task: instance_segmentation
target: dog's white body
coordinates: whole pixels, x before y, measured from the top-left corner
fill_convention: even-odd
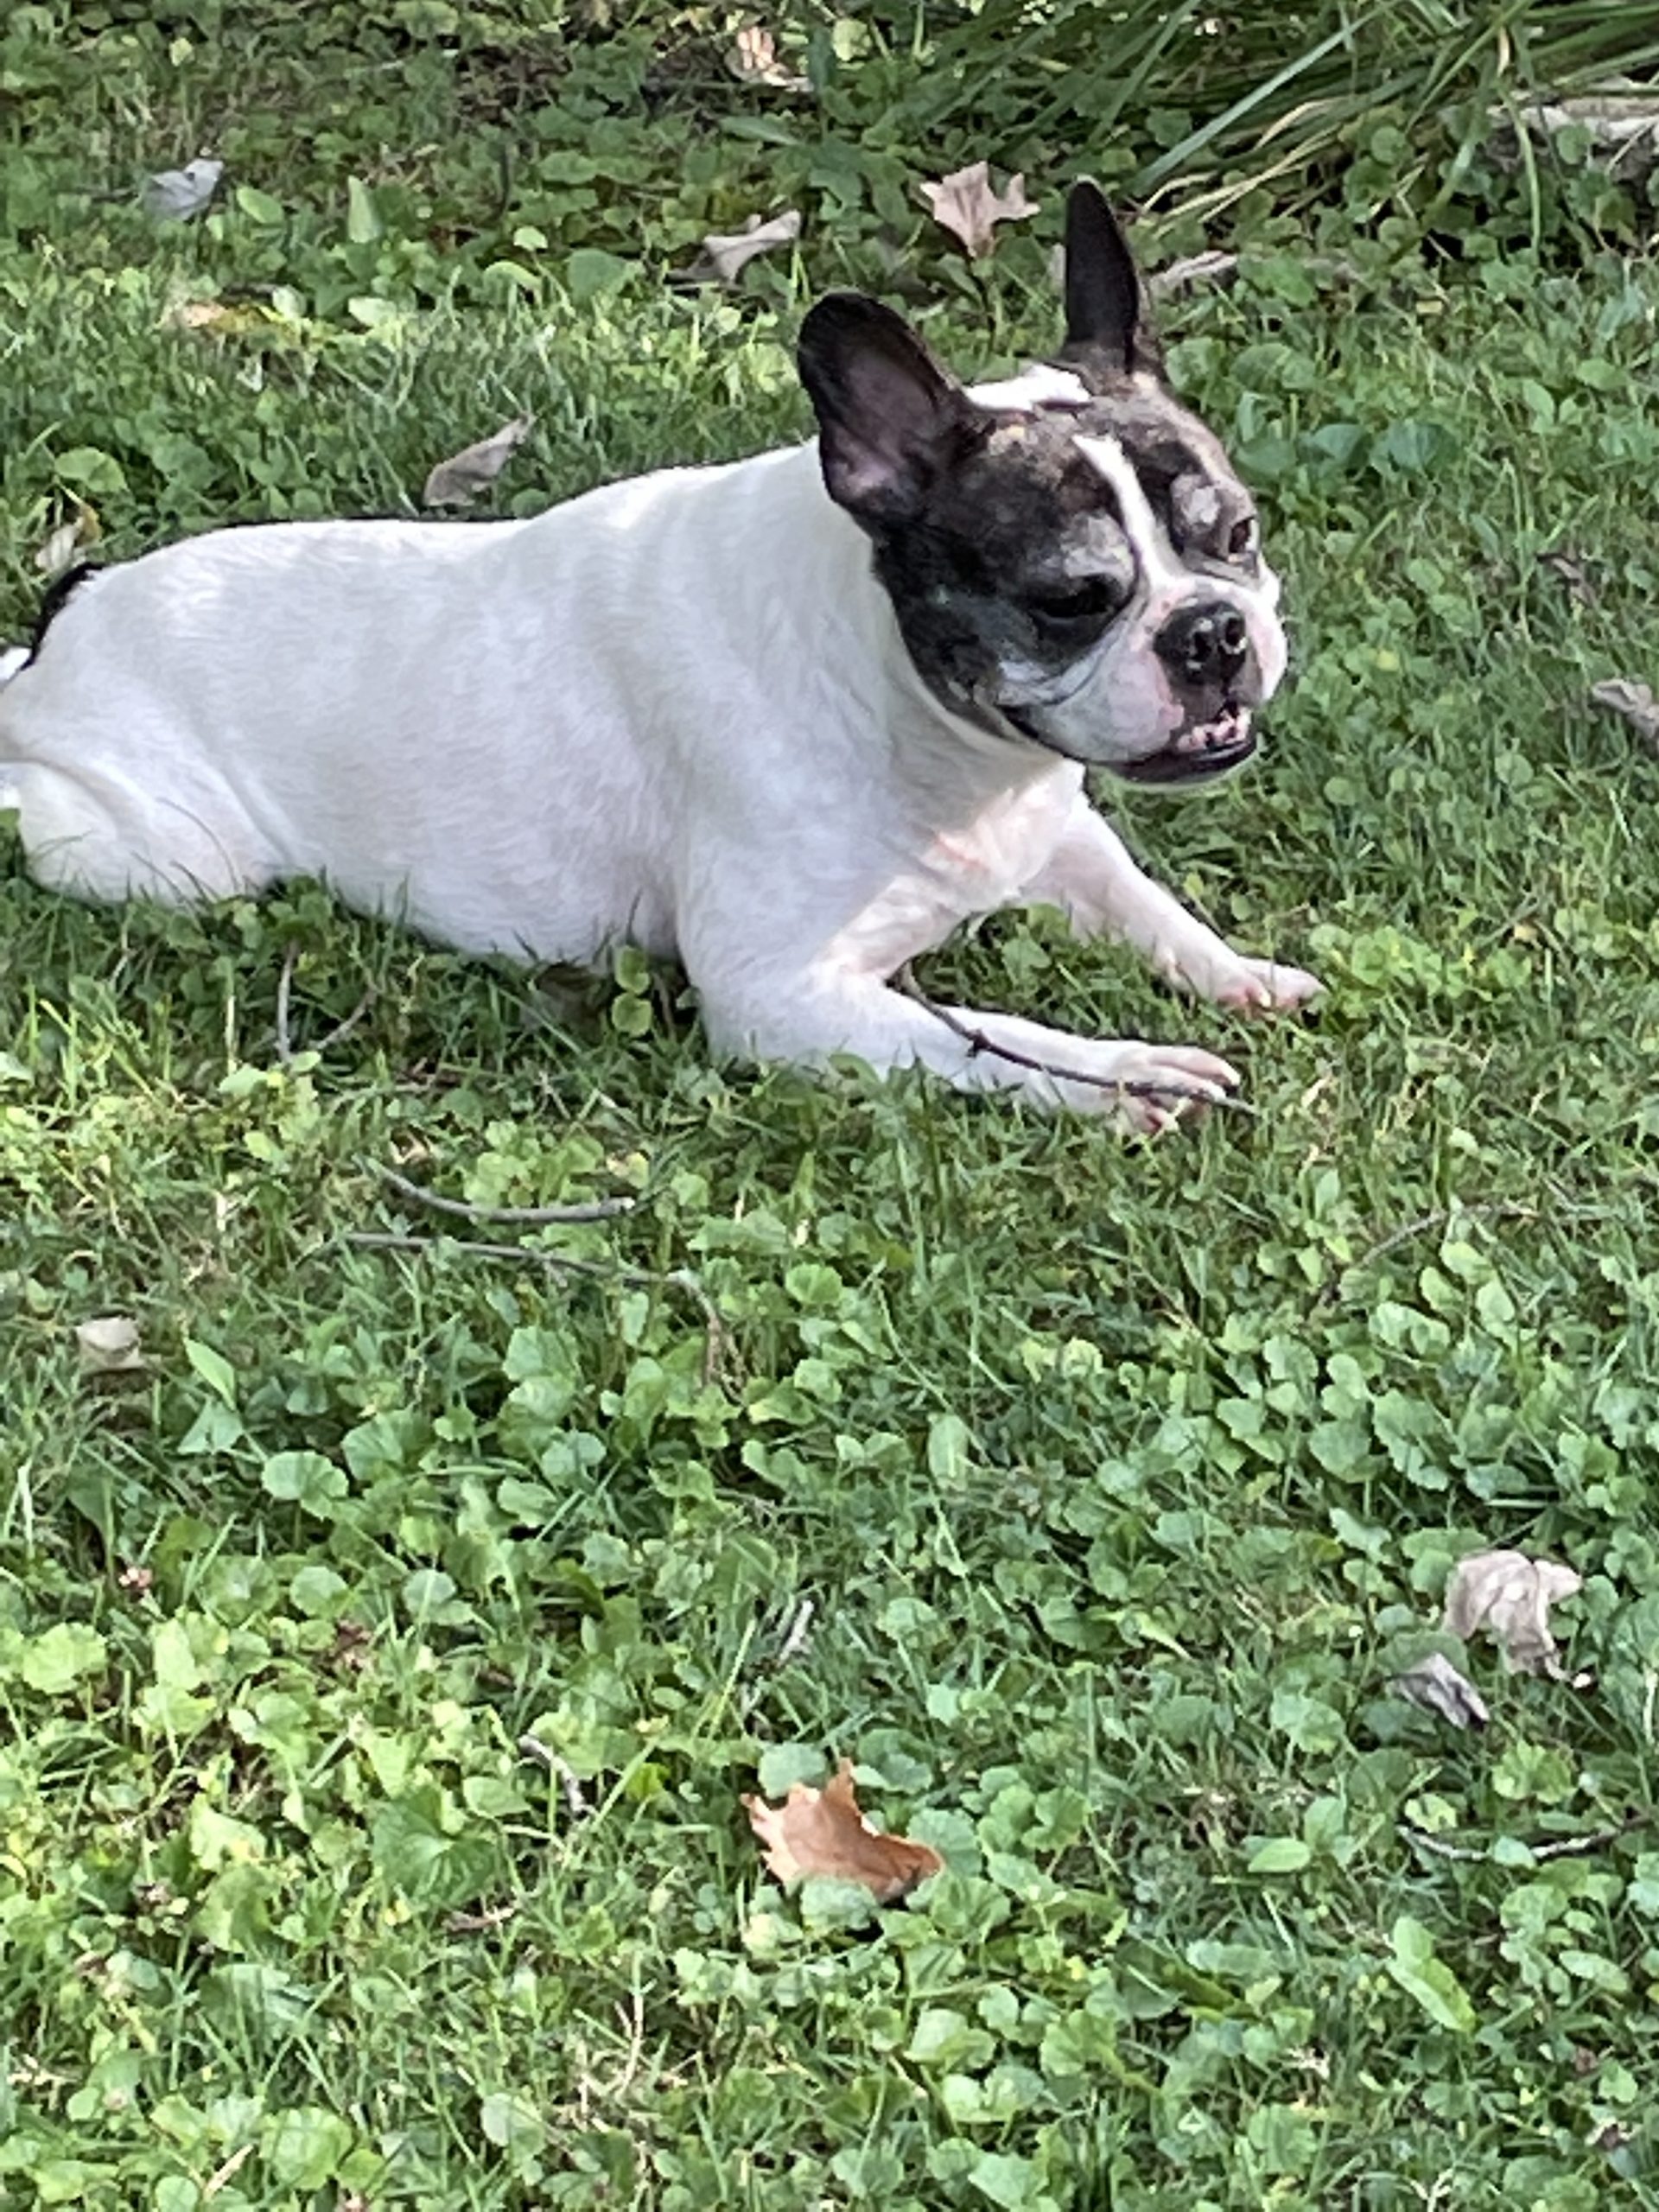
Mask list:
[[[887,979],[969,917],[1015,901],[1047,901],[1138,946],[1165,976],[1225,1005],[1293,1004],[1316,988],[1310,977],[1239,957],[1148,880],[1083,798],[1081,766],[950,713],[916,675],[860,529],[827,495],[810,444],[719,468],[666,471],[602,488],[529,521],[465,524],[352,521],[245,526],[175,544],[90,579],[57,614],[38,658],[0,685],[0,804],[17,805],[31,868],[42,881],[95,898],[208,899],[315,874],[354,907],[388,914],[458,948],[583,961],[626,939],[685,963],[715,1046],[810,1065],[844,1051],[882,1070],[919,1061],[966,1088],[1005,1087],[1162,1127],[1173,1101],[1217,1096],[1234,1071],[1208,1052],[1132,1042],[1084,1040],[1011,1017],[923,1006]]]

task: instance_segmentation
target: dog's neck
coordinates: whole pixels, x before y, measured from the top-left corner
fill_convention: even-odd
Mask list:
[[[816,441],[736,466],[770,474],[769,493],[779,499],[778,529],[769,536],[765,556],[746,563],[746,586],[753,595],[756,625],[778,623],[785,597],[802,665],[822,660],[835,669],[837,682],[865,693],[872,728],[886,730],[892,763],[906,781],[936,798],[949,791],[969,808],[1052,774],[1061,763],[1058,755],[1024,738],[995,711],[952,707],[924,679],[910,655],[887,590],[878,578],[870,539],[823,490]]]

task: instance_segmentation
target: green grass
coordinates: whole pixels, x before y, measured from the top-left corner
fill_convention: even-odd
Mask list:
[[[1657,2204],[1659,1828],[1652,1788],[1659,1634],[1659,1282],[1651,1252],[1659,1020],[1659,766],[1584,701],[1595,678],[1659,670],[1652,266],[1377,264],[1356,238],[1357,280],[1262,251],[1238,289],[1173,315],[1174,365],[1259,481],[1296,632],[1296,669],[1259,767],[1213,799],[1124,808],[1148,861],[1245,947],[1308,961],[1332,986],[1316,1021],[1252,1028],[1167,999],[1125,956],[1071,945],[1047,918],[995,921],[929,963],[931,983],[1099,1032],[1186,1038],[1243,1058],[1252,1109],[1151,1150],[933,1087],[714,1070],[671,976],[578,984],[459,960],[337,911],[315,889],[198,916],[87,912],[32,888],[7,846],[0,904],[0,2207],[304,2207],[1019,2208],[1042,2212]],[[348,247],[230,210],[217,233],[79,235],[55,216],[0,266],[0,635],[18,634],[39,592],[32,551],[75,495],[96,504],[111,552],[237,517],[406,506],[432,461],[526,406],[539,420],[494,501],[517,512],[629,467],[741,452],[805,427],[784,350],[798,302],[783,271],[715,303],[621,279],[600,299],[474,297],[365,329],[334,296]],[[1450,1561],[1480,1541],[1542,1549],[1586,1578],[1557,1619],[1592,1688],[1503,1679],[1488,1646],[1468,1657],[1496,1714],[1484,1737],[1458,1737],[1385,1691],[1434,1619]],[[934,1840],[950,1871],[903,1909],[766,1881],[738,1802],[847,1757],[882,1823]],[[354,1233],[439,1229],[377,1179],[391,1165],[480,1205],[640,1193],[625,1221],[523,1235],[524,1261],[364,1250]],[[1052,339],[1040,238],[931,325],[962,366],[995,368]],[[239,280],[304,295],[220,336],[162,326],[168,298]],[[148,1371],[102,1384],[79,1372],[74,1326],[101,1313],[139,1320]],[[291,1066],[276,1064],[276,995],[292,946]],[[350,281],[397,300],[395,241]],[[721,1317],[715,1376],[702,1310],[675,1273],[690,1269]],[[1538,556],[1578,557],[1594,595],[1581,604]],[[837,276],[836,245],[807,243],[804,283]],[[374,988],[349,1036],[308,1052]],[[71,176],[68,136],[32,158]]]

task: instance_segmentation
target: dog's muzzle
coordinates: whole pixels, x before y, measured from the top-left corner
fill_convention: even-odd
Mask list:
[[[1183,785],[1217,779],[1243,764],[1255,750],[1257,741],[1250,707],[1230,701],[1210,721],[1189,725],[1158,752],[1137,759],[1103,763],[1122,779],[1146,785]]]

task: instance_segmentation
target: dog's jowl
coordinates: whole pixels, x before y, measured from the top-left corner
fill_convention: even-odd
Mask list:
[[[684,962],[716,1046],[810,1065],[847,1052],[881,1070],[919,1061],[965,1088],[1005,1087],[1154,1128],[1236,1079],[1207,1051],[1076,1037],[1007,1015],[919,1003],[888,979],[970,915],[1023,900],[1059,904],[1081,931],[1127,938],[1166,977],[1223,1006],[1291,1007],[1316,990],[1311,976],[1238,955],[1140,872],[1083,793],[1085,768],[1173,785],[1222,775],[1254,749],[1255,711],[1283,675],[1285,647],[1251,502],[1216,439],[1163,383],[1128,251],[1103,200],[1085,184],[1068,208],[1065,342],[1058,360],[1001,385],[963,390],[898,315],[868,297],[831,296],[805,318],[799,367],[819,423],[817,442],[723,467],[664,471],[598,490],[528,522],[275,524],[213,532],[80,581],[0,689],[0,802],[16,804],[31,868],[43,882],[93,898],[211,899],[307,874],[454,947],[582,961],[626,938]]]

